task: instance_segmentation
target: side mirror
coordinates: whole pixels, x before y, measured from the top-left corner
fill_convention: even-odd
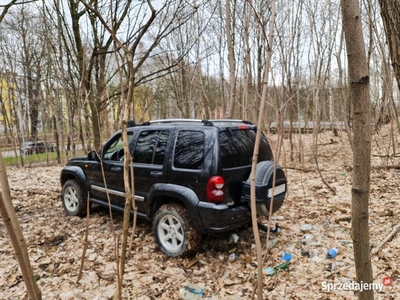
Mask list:
[[[88,160],[99,160],[98,155],[96,151],[93,150],[89,152],[87,156]]]

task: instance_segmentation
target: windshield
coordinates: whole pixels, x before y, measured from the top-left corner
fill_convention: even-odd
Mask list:
[[[221,163],[222,161],[222,168],[230,168],[251,165],[255,141],[256,133],[256,129],[249,129],[245,130],[241,129],[227,129],[229,130],[219,132]],[[261,139],[258,157],[258,161],[270,160],[273,158],[271,150],[266,138],[262,135]]]

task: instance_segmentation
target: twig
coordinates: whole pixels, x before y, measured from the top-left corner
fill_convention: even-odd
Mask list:
[[[310,168],[294,166],[289,166],[285,165],[287,166],[283,167],[286,171],[286,169],[292,170],[299,171],[303,173],[307,173],[314,172],[317,170],[314,168]]]
[[[388,234],[384,240],[382,240],[380,244],[376,247],[371,250],[371,255],[373,255],[377,253],[383,246],[385,244],[394,236],[399,229],[400,227],[400,223],[398,224],[392,228],[392,231]]]
[[[132,207],[134,214],[133,222],[132,226],[132,230],[129,244],[128,251],[129,255],[130,255],[132,248],[132,244],[135,236],[137,220],[137,209],[135,199],[135,198],[133,195],[131,202]],[[131,184],[131,188],[134,192],[134,172],[133,163],[133,159],[131,156],[130,161],[130,166]]]
[[[319,165],[317,157],[316,150],[315,151],[313,154],[315,163],[316,163],[316,167],[322,181],[327,188],[331,191],[333,195],[336,195],[336,189],[329,184],[325,179],[322,174],[321,169],[320,170]]]
[[[83,244],[83,249],[82,253],[81,262],[80,266],[76,283],[79,283],[80,279],[81,279],[86,253],[88,246],[88,238],[89,226],[90,208],[89,194],[88,192],[87,201],[87,210],[86,225],[85,236]]]

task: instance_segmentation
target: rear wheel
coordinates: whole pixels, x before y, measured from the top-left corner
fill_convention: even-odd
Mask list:
[[[62,201],[65,212],[69,215],[74,216],[84,216],[87,211],[87,200],[83,194],[82,190],[77,181],[73,179],[68,179],[64,184],[62,190]]]
[[[193,227],[187,210],[183,207],[177,204],[165,204],[158,210],[153,219],[153,235],[157,244],[162,252],[167,255],[173,257],[184,256],[188,254],[192,251],[199,245],[201,237]]]

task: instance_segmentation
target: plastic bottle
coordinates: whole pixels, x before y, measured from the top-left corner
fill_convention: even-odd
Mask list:
[[[274,268],[276,270],[283,270],[288,268],[291,263],[292,262],[288,261],[279,265]]]
[[[283,254],[283,255],[281,259],[284,261],[290,261],[292,257],[293,256],[289,253],[285,251]]]
[[[181,296],[183,300],[201,299],[203,296],[204,290],[204,286],[206,286],[202,283],[198,284],[193,284],[185,286],[184,287],[180,289]]]
[[[227,249],[229,254],[228,259],[230,261],[234,261],[237,259],[237,255],[236,254],[237,248],[235,244],[238,242],[239,238],[240,237],[236,234],[232,234],[229,236],[228,245],[228,249]]]
[[[233,252],[231,253],[230,253],[228,257],[229,261],[235,261],[237,257],[236,258],[236,254],[237,253]]]
[[[269,276],[271,276],[275,274],[275,269],[273,268],[267,267],[269,268],[265,268],[264,271],[264,273]]]
[[[301,225],[300,226],[300,230],[303,231],[310,231],[316,228],[312,225],[310,224],[303,224]]]
[[[272,231],[270,232],[275,233],[280,233],[281,231],[280,227],[279,226],[277,222],[275,225],[275,228],[270,230]]]
[[[327,253],[327,258],[331,259],[337,256],[338,252],[338,250],[336,248],[332,248],[328,250]]]
[[[236,234],[234,233],[230,235],[229,238],[229,242],[232,243],[237,243],[239,239],[239,236]]]

